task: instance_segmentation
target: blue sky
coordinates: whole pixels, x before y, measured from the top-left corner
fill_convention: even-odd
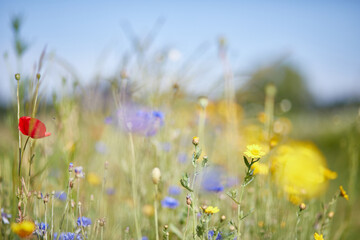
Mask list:
[[[235,70],[245,73],[285,55],[299,67],[309,82],[311,90],[320,101],[330,101],[348,96],[360,96],[360,1],[259,1],[116,1],[69,0],[55,1],[41,1],[37,0],[27,1],[10,1],[0,0],[0,54],[9,53],[10,57],[9,61],[11,68],[7,67],[3,58],[0,59],[0,101],[11,100],[14,83],[8,79],[16,70],[12,49],[12,34],[10,28],[10,19],[15,14],[23,14],[25,19],[22,34],[31,45],[31,49],[25,55],[22,67],[24,73],[31,72],[33,64],[38,58],[44,46],[51,52],[66,60],[74,67],[81,78],[86,82],[99,68],[99,59],[106,48],[111,52],[118,52],[118,55],[112,53],[107,62],[100,65],[103,73],[116,67],[111,59],[119,58],[121,51],[125,51],[130,46],[122,30],[121,23],[129,22],[137,34],[144,35],[151,29],[159,17],[165,19],[154,46],[168,46],[178,49],[184,58],[189,57],[198,46],[206,42],[210,47],[207,57],[207,63],[213,74],[204,74],[205,82],[215,81],[220,75],[216,69],[221,67],[217,59],[215,40],[220,36],[225,36],[228,40],[232,65]],[[51,91],[59,85],[60,79],[47,79],[48,83],[43,87]]]

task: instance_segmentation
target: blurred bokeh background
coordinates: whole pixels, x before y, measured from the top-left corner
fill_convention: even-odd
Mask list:
[[[33,103],[37,73],[41,74],[38,116],[47,121],[48,130],[54,134],[48,144],[39,145],[41,159],[34,168],[40,169],[33,181],[34,188],[50,191],[63,185],[64,173],[70,160],[91,170],[97,177],[96,184],[89,182],[82,192],[87,200],[92,191],[99,194],[100,177],[104,160],[109,160],[114,167],[109,171],[111,190],[118,189],[128,180],[129,170],[127,136],[111,123],[111,118],[118,117],[120,104],[131,113],[139,109],[162,120],[160,126],[155,126],[154,136],[135,137],[136,153],[148,160],[139,171],[143,171],[139,181],[148,182],[148,174],[156,164],[168,170],[164,175],[164,188],[177,183],[181,173],[190,167],[183,165],[192,153],[190,140],[195,135],[199,135],[212,162],[228,177],[241,178],[243,173],[231,164],[238,163],[246,144],[270,140],[266,129],[279,138],[277,144],[293,140],[314,142],[309,149],[318,149],[326,158],[324,165],[338,174],[320,200],[327,203],[342,184],[348,189],[351,204],[338,203],[339,215],[333,226],[341,225],[340,230],[333,228],[331,239],[357,239],[360,227],[359,208],[354,208],[358,202],[358,186],[360,121],[360,1],[354,1],[218,1],[98,1],[86,0],[68,1],[10,1],[0,0],[0,144],[0,157],[9,167],[17,143],[16,94],[15,73],[21,73],[20,93],[23,115],[29,115]],[[108,206],[119,200],[128,203],[117,207],[118,211],[131,207],[130,189],[126,188],[123,192],[107,199]],[[145,185],[140,185],[141,203],[153,204],[147,197],[152,194]],[[130,212],[119,217],[110,211],[110,219],[131,218]],[[295,214],[289,204],[281,217]],[[163,224],[173,216],[169,212],[161,214]],[[219,194],[214,199],[223,205],[224,196]],[[89,215],[96,218],[98,213],[89,207]],[[114,220],[108,228],[119,230]],[[269,112],[273,117],[271,124],[267,125]],[[150,216],[142,220],[143,224],[151,221]],[[12,177],[4,173],[3,182]],[[312,202],[320,209],[320,204]],[[263,234],[257,239],[265,239]],[[231,208],[227,213],[231,216]]]
[[[359,1],[303,1],[299,2],[277,1],[273,2],[261,1],[209,1],[191,1],[177,2],[155,1],[150,2],[142,1],[74,1],[8,1],[0,0],[0,51],[3,56],[0,60],[1,81],[0,100],[3,105],[11,102],[14,83],[10,80],[13,71],[20,70],[29,74],[35,61],[46,45],[50,60],[46,72],[51,80],[46,82],[43,87],[48,94],[61,84],[61,75],[57,73],[67,68],[83,83],[89,83],[95,76],[112,77],[118,68],[125,55],[130,56],[135,48],[145,52],[169,57],[172,62],[165,67],[173,71],[184,71],[183,75],[191,73],[196,80],[188,90],[219,96],[218,82],[222,75],[222,67],[218,60],[217,40],[224,36],[228,49],[228,57],[234,71],[236,87],[241,87],[254,76],[259,77],[267,71],[272,71],[271,76],[267,76],[267,80],[282,75],[283,80],[294,77],[305,84],[316,103],[323,104],[341,103],[358,100],[360,95],[359,45],[360,33],[358,26],[360,5]],[[20,38],[24,45],[21,63],[17,62],[14,52],[14,34],[10,21],[18,16],[21,20]]]

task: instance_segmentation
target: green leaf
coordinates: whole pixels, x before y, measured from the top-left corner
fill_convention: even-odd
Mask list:
[[[243,155],[244,162],[247,167],[250,168],[250,165],[246,157],[244,156]]]

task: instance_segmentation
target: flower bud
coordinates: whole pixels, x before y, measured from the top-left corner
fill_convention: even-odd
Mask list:
[[[226,216],[224,215],[222,215],[220,221],[222,222],[226,220]]]
[[[306,209],[306,207],[305,203],[301,203],[299,206],[300,211],[302,211]]]
[[[199,137],[195,137],[197,136],[193,137],[192,142],[194,146],[195,144],[195,146],[199,144]]]
[[[190,206],[192,202],[191,199],[190,195],[187,195],[186,197],[186,201],[187,205],[189,205]]]
[[[37,73],[36,76],[37,80],[39,80],[41,76],[40,73]]]
[[[47,193],[44,197],[44,199],[43,197],[44,204],[48,203],[49,199],[49,194]]]
[[[18,82],[20,79],[20,74],[18,73],[16,75],[15,73],[15,78]]]
[[[152,174],[152,179],[153,183],[157,185],[160,181],[161,176],[161,172],[159,168],[157,168],[157,167],[153,169]]]
[[[207,107],[208,103],[208,98],[206,96],[202,96],[198,98],[199,105],[204,109]]]
[[[328,214],[328,218],[332,219],[334,215],[334,212],[332,211],[331,210]]]

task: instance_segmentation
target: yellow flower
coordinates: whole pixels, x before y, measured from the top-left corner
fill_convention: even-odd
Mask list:
[[[95,185],[99,185],[101,184],[101,180],[99,176],[96,174],[91,172],[89,173],[88,173],[87,177],[87,181],[92,185],[97,186]]]
[[[218,207],[209,206],[209,208],[208,206],[205,210],[205,213],[209,214],[213,214],[219,212],[219,211]]]
[[[265,175],[267,175],[269,171],[269,168],[267,164],[264,164],[262,163],[257,162],[255,163],[251,166],[251,169],[254,169],[254,174]]]
[[[256,159],[260,158],[265,155],[265,153],[259,145],[253,144],[252,145],[248,145],[247,147],[247,151],[244,152],[245,155],[250,158]]]
[[[143,206],[142,211],[145,215],[150,217],[154,215],[154,207],[151,205],[147,204]]]
[[[23,221],[19,223],[12,223],[11,226],[12,231],[18,235],[19,237],[24,238],[29,236],[35,231],[36,227],[34,222],[26,220]]]
[[[346,200],[349,200],[349,197],[345,190],[344,191],[343,186],[340,186],[340,196],[344,197]]]
[[[326,161],[324,157],[314,144],[305,142],[294,142],[296,141],[280,145],[275,148],[273,153],[270,158],[272,178],[275,182],[283,191],[291,202],[296,205],[298,205],[306,199],[310,199],[321,195],[326,189],[328,184],[328,180],[336,178],[337,174],[329,170],[326,166]]]
[[[324,240],[323,235],[324,234],[319,235],[318,233],[314,233],[314,239],[317,240]]]

